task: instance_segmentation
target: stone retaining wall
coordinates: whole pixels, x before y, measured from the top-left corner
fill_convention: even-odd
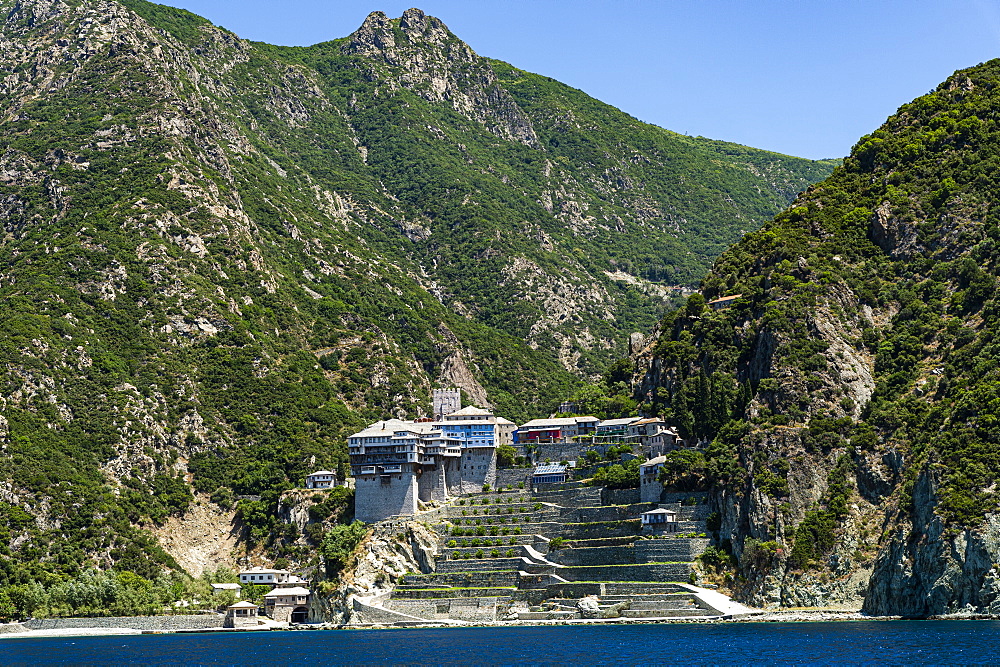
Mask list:
[[[648,582],[667,582],[676,581],[687,582],[690,575],[690,565],[686,563],[658,563],[656,564],[641,564],[594,566],[578,566],[559,568],[556,574],[569,581],[584,581],[588,582],[601,581]]]
[[[697,500],[699,504],[707,504],[708,492],[670,492],[662,494],[660,503],[685,503],[689,502],[693,499]]]
[[[589,447],[589,445],[572,442],[566,443],[540,443],[535,446],[535,450],[534,459],[536,462],[550,460],[554,463],[558,463],[564,460],[569,461],[581,461],[583,457],[582,452]]]
[[[498,487],[517,487],[519,483],[523,483],[525,489],[530,489],[530,484],[533,471],[531,466],[526,468],[498,468],[496,480]]]
[[[399,622],[410,622],[417,620],[427,618],[417,615],[413,615],[373,606],[365,604],[354,598],[353,603],[353,611],[352,622],[366,624],[372,623],[385,624],[391,624]]]
[[[566,539],[581,539],[605,537],[621,537],[640,534],[641,526],[639,518],[625,521],[589,523],[564,524],[557,532]]]
[[[441,549],[441,560],[461,560],[457,557],[460,556],[462,560],[475,558],[475,554],[481,551],[483,552],[482,559],[489,558],[512,558],[528,556],[527,552],[524,545],[505,545],[501,546],[457,547]],[[491,555],[495,549],[497,555]],[[510,550],[511,554],[507,553]]]
[[[640,535],[627,535],[629,536],[617,537],[582,539],[573,539],[566,546],[572,548],[581,548],[607,546],[622,546],[629,545],[640,539]]]
[[[392,601],[411,599],[427,600],[440,599],[511,596],[517,588],[492,587],[464,589],[458,588],[444,588],[422,589],[396,588],[393,593]]]
[[[604,521],[614,521],[639,518],[642,513],[650,509],[650,505],[645,503],[637,504],[590,507],[582,507],[574,510],[568,515],[574,518],[568,519],[574,522],[582,523]]]
[[[431,620],[446,619],[454,619],[480,623],[485,622],[492,622],[497,620],[498,597],[473,597],[467,598],[432,600],[412,600],[394,599],[387,603],[387,607],[398,612]]]
[[[408,574],[404,576],[403,585],[417,585],[426,587],[445,586],[470,587],[501,587],[518,586],[519,574],[514,571],[499,571],[495,572],[483,571],[475,572],[460,572],[438,573],[424,575]]]
[[[635,542],[635,562],[642,563],[676,561],[691,561],[703,553],[710,541],[706,538],[667,538],[663,539],[643,540]]]
[[[31,630],[54,630],[88,628],[128,628],[140,630],[162,630],[195,629],[223,627],[224,614],[199,614],[197,615],[117,617],[73,618],[34,619],[23,621],[22,625]]]
[[[460,572],[484,572],[505,570],[510,571],[516,571],[525,567],[526,561],[522,558],[499,558],[495,559],[450,560],[437,560],[437,573]]]
[[[641,502],[640,493],[640,489],[636,488],[632,489],[618,489],[602,488],[601,493],[601,504],[608,505],[614,505],[633,504]]]
[[[0,624],[0,634],[5,634],[26,632],[30,629],[19,623],[13,622],[15,623]]]
[[[631,564],[636,563],[634,549],[630,544],[620,546],[609,546],[559,549],[550,553],[549,559],[568,566],[587,566],[598,565]],[[663,562],[661,561],[641,561],[645,562]]]

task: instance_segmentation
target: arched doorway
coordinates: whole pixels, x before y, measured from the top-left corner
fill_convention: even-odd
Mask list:
[[[308,611],[306,607],[296,607],[291,614],[291,619],[290,619],[292,623],[306,623],[308,615]]]

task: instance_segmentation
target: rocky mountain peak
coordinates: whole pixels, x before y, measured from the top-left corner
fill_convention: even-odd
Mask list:
[[[457,112],[485,126],[499,137],[535,147],[540,145],[532,124],[510,95],[499,83],[489,61],[480,57],[465,43],[453,34],[442,21],[412,7],[398,19],[390,19],[381,11],[371,13],[357,31],[351,35],[344,49],[345,53],[363,57],[371,79],[388,81],[391,88],[407,88],[429,101],[450,103]]]

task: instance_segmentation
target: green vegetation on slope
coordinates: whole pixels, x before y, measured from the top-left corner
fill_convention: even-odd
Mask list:
[[[754,434],[740,440],[731,460],[754,469],[792,441],[800,465],[831,465],[823,497],[794,530],[792,561],[801,567],[832,550],[837,523],[847,515],[847,497],[863,491],[874,504],[892,498],[906,512],[915,481],[924,474],[936,479],[939,515],[954,529],[976,526],[998,506],[994,472],[1000,465],[1000,371],[996,365],[1000,312],[996,295],[1000,219],[993,204],[1000,192],[1000,126],[994,112],[1000,102],[1000,60],[957,72],[933,92],[903,106],[879,130],[863,138],[829,178],[808,190],[761,231],[749,235],[719,258],[699,294],[663,319],[654,354],[664,367],[645,379],[655,405],[682,426],[685,436],[718,442],[728,420],[748,420]],[[874,484],[868,461],[884,456],[906,461],[899,484]],[[742,293],[730,309],[706,310],[705,299]],[[756,485],[772,479],[758,470]],[[670,472],[671,478],[684,480],[684,470]],[[741,477],[737,488],[755,478]]]
[[[6,233],[0,245],[0,349],[6,366],[0,378],[0,480],[10,489],[2,507],[11,528],[0,527],[0,585],[55,580],[113,566],[153,581],[161,569],[178,567],[146,531],[206,498],[237,509],[247,543],[298,559],[277,516],[281,496],[313,468],[345,469],[345,435],[385,414],[414,417],[428,412],[431,387],[462,381],[467,392],[481,391],[498,413],[517,422],[549,411],[622,353],[624,334],[654,323],[671,296],[660,286],[608,277],[691,283],[719,247],[756,225],[829,166],[740,148],[727,158],[717,146],[647,126],[560,84],[479,58],[449,32],[439,43],[422,14],[382,23],[375,17],[352,37],[299,50],[246,43],[190,13],[137,0],[107,6],[85,1],[56,8],[29,0],[10,5],[2,30],[22,50],[0,62],[7,76],[0,100],[8,112],[0,122],[0,203]],[[367,38],[387,29],[403,55],[420,55],[427,70],[406,70],[407,58],[370,48]],[[623,407],[621,387],[609,385],[608,410]],[[436,96],[428,72],[447,82],[450,97]]]

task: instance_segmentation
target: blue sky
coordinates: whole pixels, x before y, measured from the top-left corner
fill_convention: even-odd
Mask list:
[[[281,0],[176,0],[166,3],[193,11],[245,38],[287,45],[306,45],[345,36],[358,27],[370,11],[381,10],[394,18],[413,5],[439,18],[479,53],[567,83],[640,119],[679,132],[725,140],[810,158],[844,157],[859,137],[875,129],[899,106],[928,91],[954,71],[1000,56],[1000,0],[503,0]]]

